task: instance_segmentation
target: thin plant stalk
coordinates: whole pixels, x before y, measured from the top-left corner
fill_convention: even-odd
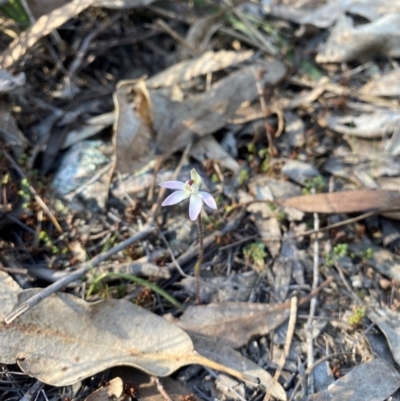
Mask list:
[[[200,289],[200,271],[201,265],[203,261],[204,251],[204,235],[202,218],[200,213],[197,218],[198,224],[199,247],[199,253],[198,260],[195,265],[194,271],[196,282],[196,293],[197,301],[199,305],[201,304]]]
[[[173,305],[177,307],[184,312],[184,306],[180,303],[173,297],[155,284],[131,274],[123,273],[115,273],[105,272],[96,277],[91,285],[88,290],[87,296],[91,295],[96,285],[104,279],[107,278],[117,278],[129,280],[135,282],[140,285],[147,287],[161,296],[168,301]]]

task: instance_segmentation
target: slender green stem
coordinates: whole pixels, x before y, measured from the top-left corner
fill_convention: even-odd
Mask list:
[[[204,239],[203,224],[201,215],[200,213],[197,219],[198,223],[199,246],[199,255],[198,260],[196,263],[194,270],[196,282],[196,295],[198,304],[201,304],[200,289],[200,270],[203,259],[204,251]]]
[[[153,283],[146,280],[130,274],[124,273],[103,273],[94,279],[93,283],[89,287],[87,295],[88,297],[92,293],[96,285],[102,280],[107,277],[124,279],[132,281],[149,288],[156,293],[163,297],[173,305],[177,307],[183,311],[184,309],[183,305],[173,297],[165,291]]]

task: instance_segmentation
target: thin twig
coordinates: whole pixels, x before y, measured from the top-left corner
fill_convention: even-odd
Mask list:
[[[186,47],[192,54],[193,55],[197,57],[201,54],[201,52],[190,44],[187,40],[170,27],[165,21],[161,19],[157,19],[155,25],[157,27],[163,31],[168,34],[174,39],[182,45]]]
[[[200,291],[200,270],[203,259],[204,251],[204,235],[202,218],[200,213],[197,218],[198,224],[199,247],[199,252],[198,259],[195,266],[194,271],[194,273],[196,281],[196,292],[197,302],[200,306],[201,302]]]
[[[278,154],[278,151],[274,143],[274,136],[268,123],[267,120],[270,115],[270,113],[266,105],[264,94],[264,90],[261,84],[262,75],[266,72],[260,69],[256,74],[256,85],[259,97],[262,113],[263,113],[264,125],[268,141],[270,155],[275,158]]]
[[[161,229],[158,233],[165,245],[170,255],[172,262],[178,271],[181,276],[185,277],[189,277],[182,269],[175,256],[166,238],[162,232],[161,233]]]
[[[20,400],[21,401],[31,401],[37,398],[38,394],[44,386],[44,383],[40,382],[41,381],[36,381],[29,389],[25,394]]]
[[[164,399],[166,401],[173,401],[165,390],[163,386],[158,378],[154,376],[151,376],[151,383],[154,384],[161,395]]]
[[[7,315],[4,320],[6,324],[10,324],[15,319],[26,311],[39,303],[44,299],[72,282],[79,279],[87,273],[91,269],[107,259],[111,256],[121,251],[132,244],[145,238],[154,232],[155,228],[150,222],[143,227],[143,230],[135,234],[111,248],[108,251],[96,256],[89,261],[81,264],[77,266],[77,270],[73,273],[55,282],[30,298]]]
[[[309,318],[306,325],[307,356],[307,368],[311,367],[314,363],[313,335],[314,320],[314,316],[316,311],[317,301],[317,297],[313,296],[310,302],[310,309]],[[313,279],[312,288],[313,290],[318,287],[319,275],[319,241],[317,236],[315,236],[314,244],[313,273]],[[314,376],[310,375],[308,379],[308,394],[314,394]],[[314,230],[319,231],[319,217],[317,213],[314,213]]]
[[[288,326],[284,348],[284,350],[281,356],[279,361],[278,368],[274,374],[273,381],[263,401],[269,401],[273,390],[274,385],[276,384],[279,378],[284,366],[289,353],[292,342],[295,329],[297,313],[297,297],[293,296],[291,299],[290,315],[289,317]]]
[[[289,400],[290,401],[291,401],[296,397],[296,393],[299,387],[305,378],[312,373],[315,368],[321,363],[336,357],[344,355],[349,355],[352,353],[350,352],[344,352],[342,353],[335,353],[328,355],[325,356],[316,361],[313,365],[306,370],[303,375],[301,375],[299,379],[292,392],[292,394]]]
[[[63,232],[58,222],[55,217],[44,202],[42,200],[34,188],[29,184],[28,188],[31,193],[34,197],[36,201],[48,216],[56,228],[58,232],[62,233]],[[5,158],[9,161],[20,176],[22,178],[27,180],[27,177],[19,166],[10,155],[9,155],[3,150],[1,150],[1,151]]]

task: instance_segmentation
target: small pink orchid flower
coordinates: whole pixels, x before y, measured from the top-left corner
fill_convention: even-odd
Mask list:
[[[167,206],[176,204],[189,197],[190,197],[189,216],[192,221],[196,220],[200,213],[204,202],[208,206],[213,209],[218,209],[215,200],[211,194],[203,191],[199,191],[201,180],[200,176],[195,169],[191,169],[191,180],[184,183],[179,181],[168,181],[158,184],[162,187],[176,190],[163,201],[162,206]]]

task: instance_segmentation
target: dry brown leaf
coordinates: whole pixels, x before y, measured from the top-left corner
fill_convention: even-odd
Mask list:
[[[234,302],[228,302],[226,303],[214,304],[195,306],[190,306],[184,313],[177,324],[185,330],[189,330],[195,333],[221,339],[232,347],[236,348],[245,345],[253,335],[265,335],[286,321],[289,315],[289,309],[280,305],[274,305]]]
[[[88,396],[85,401],[108,401],[112,400],[117,399],[122,396],[123,390],[123,382],[121,378],[117,377],[112,379],[108,384],[98,389]]]
[[[17,301],[17,294],[21,291],[21,287],[13,280],[9,274],[1,270],[0,271],[0,319],[4,317],[13,307]]]
[[[90,304],[67,293],[57,293],[43,300],[40,304],[29,310],[8,325],[4,323],[4,313],[0,318],[0,363],[10,364],[17,363],[25,373],[45,383],[56,386],[66,386],[114,366],[121,365],[133,366],[153,375],[162,377],[169,375],[179,368],[189,364],[200,364],[243,378],[252,379],[241,373],[214,363],[196,352],[188,335],[178,327],[164,319],[128,301],[111,299]],[[18,293],[18,304],[22,303],[41,290],[32,289]]]
[[[186,60],[176,64],[164,70],[158,74],[146,80],[146,84],[148,88],[155,89],[159,87],[173,86],[190,80],[195,77],[220,70],[239,63],[249,59],[255,53],[251,51],[238,52],[222,50],[218,52],[209,51],[205,53],[198,58],[190,60]]]
[[[275,85],[282,79],[286,71],[284,64],[278,61],[265,61],[256,65],[245,67],[218,82],[207,92],[191,96],[181,102],[174,102],[159,92],[151,90],[148,91],[151,107],[151,116],[153,127],[157,134],[157,147],[167,155],[184,147],[197,136],[204,136],[215,132],[225,126],[227,122],[243,102],[250,102],[258,97],[256,82],[257,73],[262,70],[264,73],[260,81],[261,86]]]
[[[191,150],[190,155],[198,161],[203,162],[207,160],[211,160],[218,163],[225,168],[230,170],[236,173],[239,171],[240,167],[239,163],[226,151],[222,147],[213,136],[207,136],[202,138],[194,144]]]
[[[400,32],[398,28],[400,21],[400,14],[388,14],[381,17],[374,22],[362,25],[358,27],[353,27],[352,19],[343,15],[332,30],[327,42],[323,46],[316,57],[317,63],[329,63],[346,62],[358,59],[366,55],[370,56],[375,53],[379,53],[389,57],[400,57]]]
[[[400,95],[400,68],[397,68],[385,74],[379,74],[375,76],[366,84],[362,87],[360,91],[364,93],[376,96],[399,97]]]
[[[394,359],[399,365],[400,359],[400,317],[398,312],[393,311],[386,307],[377,307],[370,310],[367,313],[368,318],[379,327],[382,332],[385,336],[391,350]]]
[[[327,121],[328,127],[339,133],[358,137],[371,139],[376,138],[381,139],[386,134],[393,131],[394,126],[400,122],[400,115],[399,111],[393,110],[387,110],[383,111],[379,111],[369,114],[364,114],[357,116],[348,115],[344,116],[340,116],[332,115],[328,117]]]
[[[394,280],[400,280],[400,257],[394,254],[388,250],[382,247],[377,246],[369,241],[361,241],[361,242],[349,244],[349,250],[357,255],[362,255],[372,250],[372,257],[368,259],[368,265],[372,267],[383,275],[390,278]]]
[[[354,191],[347,191],[331,193],[323,193],[312,195],[305,195],[290,198],[278,201],[284,206],[290,206],[308,213],[325,213],[329,214],[338,213],[350,213],[359,212],[376,209],[382,209],[400,206],[400,191],[380,190],[356,190]]]
[[[320,28],[326,28],[332,25],[346,10],[347,2],[332,0],[328,2],[322,1],[316,4],[316,0],[291,0],[280,3],[273,0],[263,0],[263,6],[266,11],[278,18],[285,19],[300,24],[311,24]]]
[[[382,359],[377,358],[369,362],[360,365],[354,368],[348,373],[333,383],[324,391],[308,396],[304,401],[384,401],[400,387],[400,375],[393,366]]]
[[[113,138],[116,156],[116,170],[122,173],[131,173],[138,170],[148,163],[155,156],[155,149],[153,135],[149,113],[149,103],[147,93],[145,86],[142,82],[130,81],[120,81],[117,85],[114,95],[115,112],[114,129],[114,136]],[[134,91],[139,95],[134,98],[132,105],[131,97]],[[135,91],[134,87],[138,88]]]
[[[258,377],[260,380],[260,384],[264,386],[266,390],[270,391],[270,394],[275,398],[283,401],[287,400],[286,393],[281,385],[273,380],[272,376],[267,371],[263,369],[254,362],[240,353],[234,350],[217,339],[212,338],[188,332],[197,350],[210,359],[235,369],[239,368],[248,374]]]

